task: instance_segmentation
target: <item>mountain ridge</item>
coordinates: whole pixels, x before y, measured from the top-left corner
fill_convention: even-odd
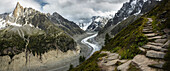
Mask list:
[[[113,36],[116,34],[118,33],[116,33],[112,34],[114,30],[117,31],[113,28],[120,28],[118,27],[116,26],[118,25],[122,22],[121,21],[125,20],[129,17],[134,15],[135,17],[136,15],[136,18],[141,15],[144,14],[154,7],[155,7],[155,5],[160,1],[150,0],[144,0],[146,1],[140,0],[131,0],[128,2],[124,3],[121,9],[119,10],[118,11],[112,19],[111,18],[100,32],[99,30],[99,35],[96,37],[103,38],[104,38],[106,33],[108,33]],[[123,23],[122,25],[122,27],[124,27],[126,26],[123,26]],[[131,19],[132,21],[134,20],[132,19]],[[122,29],[118,30],[120,31]],[[125,24],[127,23],[124,23],[124,25]],[[145,7],[146,6],[148,7]]]

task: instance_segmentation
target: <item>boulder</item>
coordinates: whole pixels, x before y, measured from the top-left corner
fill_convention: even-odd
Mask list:
[[[163,59],[165,55],[165,53],[164,52],[160,52],[152,50],[148,50],[150,51],[147,51],[146,56],[149,57],[154,58]]]

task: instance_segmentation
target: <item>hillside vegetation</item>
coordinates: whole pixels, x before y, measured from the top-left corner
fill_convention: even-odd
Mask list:
[[[140,47],[144,45],[148,42],[154,40],[148,40],[147,38],[142,32],[143,29],[145,24],[146,24],[148,20],[147,18],[149,17],[153,19],[152,25],[154,32],[159,33],[161,33],[158,35],[162,35],[165,34],[161,31],[166,28],[170,29],[170,1],[168,0],[164,0],[149,12],[142,16],[134,22],[126,27],[127,28],[122,29],[115,37],[110,39],[105,46],[104,45],[101,51],[109,51],[118,53],[121,57],[121,59],[131,59],[136,55],[141,53],[143,52],[139,50],[139,46]],[[91,71],[102,70],[98,68],[97,61],[99,54],[95,53],[93,56],[77,67],[71,70],[72,71],[79,71],[77,70],[85,71]],[[165,62],[164,69],[168,71],[169,71],[170,61],[170,56],[169,58],[170,52],[168,51],[165,57],[166,64]],[[138,70],[132,67],[134,66],[131,66],[129,70]],[[96,66],[94,67],[90,67],[90,69],[91,70],[88,70],[89,68],[85,68],[90,66]],[[92,59],[93,58],[95,59]]]

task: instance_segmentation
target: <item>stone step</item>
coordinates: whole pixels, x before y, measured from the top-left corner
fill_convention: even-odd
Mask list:
[[[142,48],[149,49],[157,51],[166,52],[168,50],[159,46],[151,45],[148,44],[148,45],[141,46],[144,47]]]
[[[150,51],[147,51],[146,56],[151,58],[162,59],[164,58],[165,54],[164,52],[160,52],[152,50],[148,50]]]
[[[161,47],[166,48],[168,48],[169,44],[170,44],[170,40],[169,40]]]
[[[152,25],[144,25],[144,28],[152,28]]]
[[[169,34],[170,33],[170,29],[167,28],[163,30],[166,34]]]
[[[163,37],[161,36],[153,36],[155,37],[150,37],[148,38],[149,40],[160,39]]]
[[[136,64],[137,68],[138,67],[143,71],[156,71],[157,69],[152,68],[147,65],[158,64],[162,61],[156,61],[158,60],[148,58],[144,55],[137,55],[132,59],[132,63]]]
[[[119,71],[127,71],[131,62],[133,61],[131,60],[130,60],[125,63],[118,66],[117,69]]]
[[[146,26],[152,26],[151,22],[147,22],[148,23],[144,25]]]
[[[162,38],[167,38],[167,35],[162,35]]]
[[[153,31],[151,30],[146,30],[148,31],[145,30],[141,32],[146,33],[153,33]]]
[[[163,69],[164,62],[161,62],[163,63],[149,65],[147,66],[154,68]]]
[[[140,47],[139,48],[140,50],[144,52],[146,52],[146,50],[144,48]]]
[[[168,40],[166,39],[156,39],[155,42],[158,43],[164,43]]]
[[[152,24],[150,23],[146,25],[152,26]]]
[[[165,44],[160,43],[150,42],[148,42],[148,44],[157,46],[161,46],[160,47],[164,45]]]
[[[115,53],[110,53],[109,55],[108,53],[108,57],[107,60],[111,60],[118,59],[119,58],[119,54]]]
[[[158,35],[155,33],[151,33],[147,34],[143,34],[148,37],[153,37]]]
[[[143,27],[143,29],[148,29],[152,30],[153,29],[152,26],[145,26],[147,27]]]
[[[143,29],[143,31],[150,31],[150,29]]]

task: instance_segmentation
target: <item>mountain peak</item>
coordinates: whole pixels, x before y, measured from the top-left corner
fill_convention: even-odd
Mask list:
[[[21,15],[24,10],[22,6],[21,6],[19,2],[17,2],[17,4],[13,12],[13,16],[16,18],[20,15]]]

